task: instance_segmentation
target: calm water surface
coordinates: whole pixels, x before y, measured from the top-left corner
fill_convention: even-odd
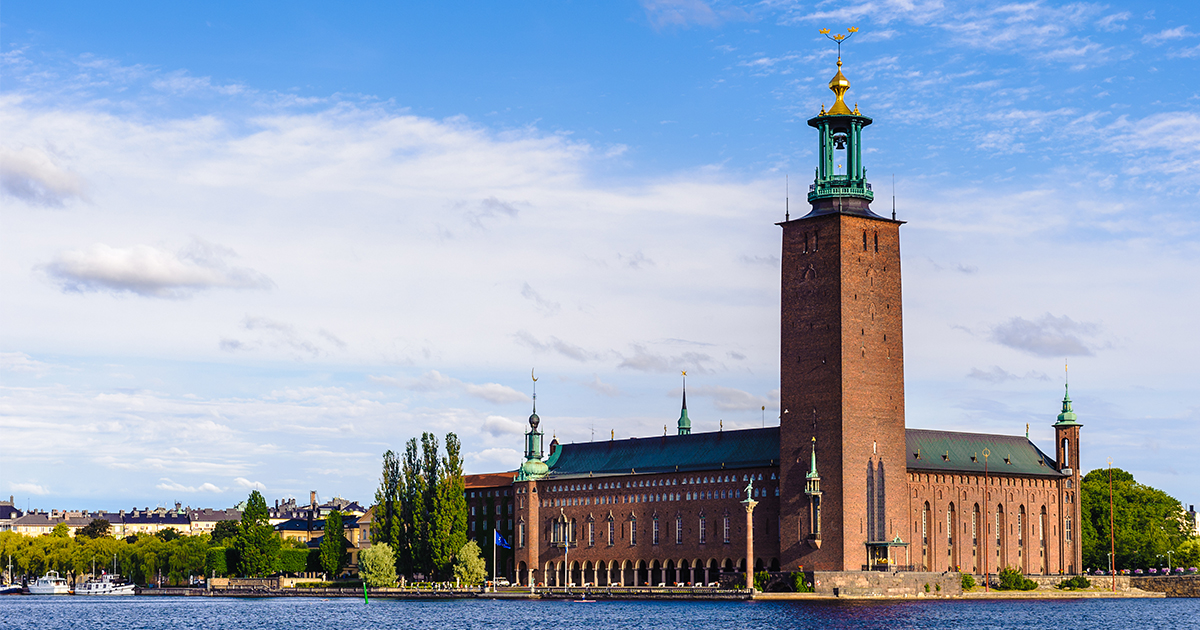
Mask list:
[[[0,596],[0,629],[48,630],[73,628],[132,629],[182,628],[195,629],[229,629],[346,630],[358,628],[508,628],[670,629],[685,628],[833,628],[840,629],[953,628],[1154,629],[1200,628],[1200,599],[1108,600],[868,602],[794,603],[788,602],[653,602],[471,601],[413,602],[375,599],[368,605],[357,599],[276,598],[246,599],[153,597],[93,598],[66,596]]]

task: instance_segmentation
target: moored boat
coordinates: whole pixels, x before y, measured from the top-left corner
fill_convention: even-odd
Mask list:
[[[88,580],[83,584],[76,587],[75,595],[134,595],[135,585],[122,582],[119,575],[106,573]]]
[[[54,570],[50,570],[43,576],[37,579],[34,583],[29,585],[29,593],[35,595],[44,595],[67,594],[71,592],[69,583]]]

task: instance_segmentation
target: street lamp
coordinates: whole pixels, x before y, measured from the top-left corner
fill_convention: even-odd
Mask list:
[[[1171,562],[1171,555],[1173,552],[1173,550],[1168,550],[1166,554],[1168,561],[1168,574],[1170,574],[1172,569]]]

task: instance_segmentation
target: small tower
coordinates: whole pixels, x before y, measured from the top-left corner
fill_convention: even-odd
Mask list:
[[[822,492],[820,488],[821,479],[817,469],[817,461],[815,449],[817,439],[813,436],[811,453],[810,470],[806,476],[805,493],[809,497],[810,509],[810,531],[808,537],[809,542],[815,547],[820,548],[821,542],[821,502]]]
[[[686,371],[682,371],[683,381],[683,393],[681,414],[677,423],[678,435],[689,435],[691,432],[691,424],[688,416],[686,404]]]
[[[1079,460],[1080,447],[1079,442],[1081,424],[1072,408],[1072,401],[1069,395],[1069,382],[1065,382],[1062,409],[1053,426],[1055,430],[1055,449],[1058,468],[1066,477],[1058,483],[1062,512],[1060,525],[1061,537],[1061,562],[1059,570],[1069,574],[1078,573],[1082,566],[1082,512],[1078,494],[1081,476]]]
[[[543,455],[542,443],[543,434],[539,429],[540,419],[536,412],[536,383],[537,379],[533,377],[534,384],[533,391],[533,411],[529,419],[530,430],[525,434],[525,454],[526,460],[519,468],[516,481],[526,481],[539,479],[548,473],[548,467],[542,459]]]

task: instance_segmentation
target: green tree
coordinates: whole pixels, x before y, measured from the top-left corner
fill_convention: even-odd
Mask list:
[[[169,527],[156,532],[155,535],[165,542],[170,542],[179,539],[181,535],[177,528]]]
[[[76,534],[77,538],[83,537],[92,539],[110,536],[110,524],[108,520],[104,519],[93,519],[89,524],[77,530]]]
[[[372,511],[372,527],[371,538],[373,544],[386,544],[390,550],[398,549],[404,536],[403,517],[404,478],[401,461],[398,455],[389,449],[384,453],[380,484],[375,496],[375,504]],[[393,558],[397,565],[395,569],[400,570],[400,559],[393,551]]]
[[[389,545],[385,543],[373,543],[371,547],[364,550],[359,554],[360,573],[366,585],[372,587],[391,587],[396,585],[397,581],[394,553]]]
[[[1136,482],[1132,474],[1114,467],[1112,473],[1112,529],[1110,527],[1109,472],[1106,468],[1090,471],[1081,482],[1080,495],[1083,524],[1083,567],[1107,569],[1110,549],[1110,528],[1115,539],[1117,569],[1158,566],[1158,556],[1177,548],[1190,537],[1181,518],[1182,508],[1180,502],[1162,491]]]
[[[258,491],[254,490],[250,495],[243,510],[241,524],[235,546],[239,559],[239,571],[244,577],[261,577],[273,572],[281,542],[268,521],[268,510],[265,500]]]
[[[180,584],[185,583],[193,576],[202,575],[206,567],[207,553],[208,546],[205,540],[198,536],[188,536],[175,539],[167,543],[170,551],[169,564],[169,578],[172,584]]]
[[[347,564],[347,556],[346,552],[347,544],[344,533],[341,513],[335,509],[325,518],[323,539],[320,544],[320,555],[322,567],[330,579],[336,578]]]
[[[64,523],[59,523],[54,526],[50,535],[57,538],[69,538],[70,534],[70,530],[68,526]]]
[[[427,572],[426,567],[421,564],[421,558],[425,556],[425,542],[423,538],[426,516],[423,507],[426,483],[422,471],[417,439],[413,437],[407,442],[402,467],[404,481],[401,512],[403,536],[398,551],[401,573],[408,575]]]
[[[455,433],[448,433],[445,442],[447,456],[441,460],[440,475],[438,479],[436,509],[430,542],[431,548],[431,557],[437,577],[449,577],[452,573],[452,565],[455,554],[467,541],[467,508],[464,491],[463,466],[461,455],[461,444]]]
[[[233,520],[223,520],[217,522],[210,539],[210,545],[215,546],[223,546],[227,544],[232,545],[240,533],[239,521]]]
[[[441,533],[436,528],[436,518],[440,496],[439,491],[439,445],[436,435],[424,431],[421,438],[422,457],[421,462],[421,475],[424,482],[421,505],[417,508],[422,511],[421,527],[418,535],[421,542],[420,554],[417,564],[421,572],[430,575],[435,575],[438,568],[434,561],[435,553]]]
[[[471,540],[461,547],[455,560],[453,570],[455,578],[461,582],[468,585],[482,583],[487,577],[485,560],[481,557],[480,549],[476,542]]]
[[[1180,544],[1171,558],[1172,565],[1178,567],[1195,567],[1200,566],[1200,538],[1192,538]]]

